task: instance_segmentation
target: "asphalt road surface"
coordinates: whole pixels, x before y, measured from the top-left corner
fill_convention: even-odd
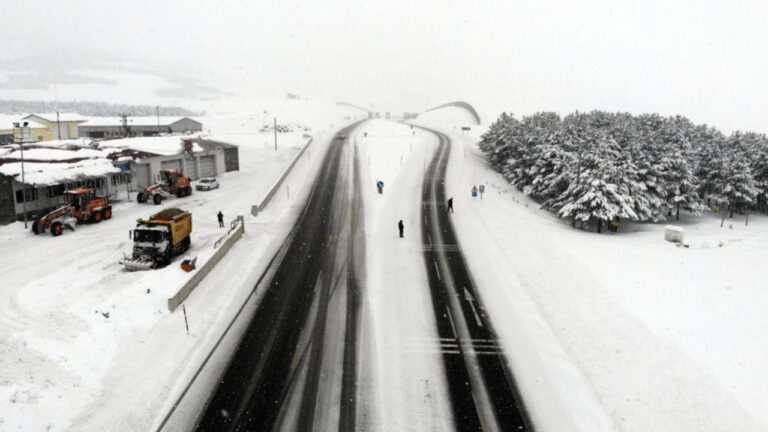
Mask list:
[[[365,284],[365,252],[359,164],[354,145],[346,139],[334,139],[299,220],[281,249],[282,256],[237,350],[196,427],[200,431],[356,431],[358,393],[372,390],[358,389],[361,303]],[[475,288],[461,252],[446,205],[445,178],[451,143],[447,136],[431,130],[440,140],[423,183],[421,213],[424,254],[432,303],[436,319],[438,342],[445,369],[456,431],[520,431],[532,429],[514,380],[481,299]],[[344,130],[348,137],[354,125]]]
[[[424,246],[424,259],[427,270],[442,357],[445,367],[456,429],[460,431],[515,431],[532,430],[524,405],[481,299],[476,291],[458,242],[447,206],[447,197],[445,191],[445,178],[451,142],[445,134],[429,130],[439,137],[439,145],[427,171],[422,193],[422,235]]]
[[[284,246],[285,252],[241,342],[203,416],[196,427],[197,431],[355,431],[360,303],[365,261],[362,225],[363,209],[359,184],[359,168],[354,146],[346,139],[334,138],[303,212]],[[342,130],[349,137],[354,125]]]

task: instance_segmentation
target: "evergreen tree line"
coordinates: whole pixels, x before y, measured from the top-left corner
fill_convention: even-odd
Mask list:
[[[503,113],[482,137],[479,146],[494,167],[513,185],[561,217],[576,223],[596,224],[599,233],[604,223],[622,220],[661,222],[674,215],[678,220],[680,209],[699,215],[708,206],[726,206],[731,215],[751,209],[765,210],[768,187],[768,138],[764,134],[735,132],[727,136],[714,128],[695,124],[682,116],[664,117],[657,114],[635,115],[594,111],[587,113],[576,112],[562,118],[555,113],[543,112],[517,119],[511,115]]]
[[[116,104],[102,102],[82,101],[66,101],[62,102],[42,101],[8,100],[0,99],[0,113],[8,114],[51,113],[56,111],[63,112],[74,112],[86,116],[116,116],[121,113],[129,113],[134,116],[156,116],[157,106]],[[159,106],[160,116],[195,116],[204,114],[175,106]]]

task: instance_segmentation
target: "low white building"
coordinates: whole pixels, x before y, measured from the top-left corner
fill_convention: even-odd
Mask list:
[[[127,116],[125,122],[119,117],[94,117],[78,126],[79,136],[100,139],[106,139],[122,137],[142,137],[155,136],[163,134],[172,134],[196,132],[202,132],[202,123],[188,117],[180,116],[164,117],[148,116],[143,117],[137,116]]]
[[[66,190],[78,187],[93,187],[98,194],[115,197],[119,191],[136,191],[160,182],[160,170],[177,169],[194,181],[204,177],[214,177],[226,172],[239,170],[238,146],[188,135],[167,136],[127,138],[94,142],[86,139],[42,142],[24,145],[24,179],[22,183],[21,154],[17,145],[0,146],[0,223],[9,223],[22,217],[25,207],[29,217],[42,214],[61,205]]]
[[[238,147],[234,145],[193,136],[168,136],[127,138],[99,142],[98,147],[103,151],[112,151],[111,157],[121,169],[131,172],[134,186],[139,190],[160,182],[160,170],[175,169],[194,180],[206,177],[214,177],[225,172],[239,170],[239,160]]]

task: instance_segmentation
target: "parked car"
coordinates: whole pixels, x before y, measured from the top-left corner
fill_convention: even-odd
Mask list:
[[[342,140],[346,138],[346,133],[344,132],[338,132],[336,135],[336,139]]]
[[[214,189],[219,188],[219,182],[214,178],[203,178],[198,181],[196,186],[196,190],[201,191],[206,191]]]

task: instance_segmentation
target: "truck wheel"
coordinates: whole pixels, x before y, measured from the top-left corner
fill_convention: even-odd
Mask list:
[[[159,195],[154,195],[153,200],[154,204],[156,205],[160,205],[162,202],[163,198],[162,196],[158,194]]]
[[[51,226],[50,231],[53,236],[57,236],[61,235],[63,231],[63,227],[61,223],[57,222],[54,222]]]
[[[36,235],[40,234],[41,231],[39,222],[38,221],[34,221],[32,225],[32,232]]]
[[[186,196],[190,196],[192,194],[192,190],[191,186],[187,186],[189,187],[186,187]]]
[[[93,212],[91,216],[92,222],[97,223],[101,222],[101,221],[103,217],[101,212]]]
[[[191,242],[191,240],[189,236],[182,240],[182,249],[181,251],[182,253],[186,251],[190,248]]]
[[[110,208],[103,210],[103,219],[109,219],[112,217],[112,213]]]
[[[144,203],[147,201],[147,197],[145,193],[143,192],[139,192],[137,196],[137,201],[140,203]]]

